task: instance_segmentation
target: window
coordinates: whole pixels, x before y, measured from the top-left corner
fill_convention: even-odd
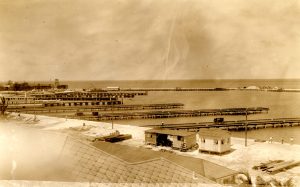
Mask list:
[[[204,143],[205,143],[205,138],[201,138],[201,142]]]
[[[180,141],[184,140],[183,139],[183,137],[181,136],[177,136],[177,140]]]
[[[218,140],[216,139],[214,139],[214,144],[218,145],[216,144],[218,144]]]
[[[221,144],[224,144],[224,139],[221,139]]]

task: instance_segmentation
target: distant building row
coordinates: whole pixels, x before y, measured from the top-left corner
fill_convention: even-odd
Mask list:
[[[8,83],[4,85],[0,85],[0,90],[5,91],[22,91],[37,90],[41,90],[58,89],[68,89],[68,85],[64,85],[60,84],[58,79],[55,79],[54,84],[40,84],[42,83],[34,84],[30,84],[26,82],[20,83],[16,82],[8,81]]]

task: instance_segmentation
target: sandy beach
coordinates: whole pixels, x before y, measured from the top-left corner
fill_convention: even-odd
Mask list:
[[[266,162],[270,160],[293,160],[297,161],[300,157],[300,145],[293,145],[285,143],[284,144],[263,142],[256,142],[252,139],[248,140],[248,146],[244,147],[244,139],[238,138],[232,138],[232,151],[229,153],[221,156],[217,155],[211,155],[203,153],[199,153],[198,150],[187,152],[183,152],[172,150],[175,153],[181,155],[204,159],[229,168],[238,171],[248,171],[251,177],[261,176],[266,180],[273,178],[279,179],[280,181],[284,181],[292,176],[296,183],[300,185],[300,167],[298,166],[283,172],[272,175],[256,170],[251,169],[253,166],[258,165],[262,162]],[[38,116],[34,119],[34,115],[24,114],[19,115],[15,114],[10,115],[11,120],[1,122],[6,124],[13,123],[21,126],[38,128],[44,131],[58,131],[72,133],[82,138],[87,140],[92,137],[107,135],[118,130],[120,133],[132,135],[132,139],[117,143],[118,144],[141,148],[142,147],[158,151],[162,149],[171,150],[171,148],[163,147],[150,147],[144,145],[144,131],[149,128],[135,126],[114,124],[112,129],[112,123],[97,122],[53,117],[43,116]]]

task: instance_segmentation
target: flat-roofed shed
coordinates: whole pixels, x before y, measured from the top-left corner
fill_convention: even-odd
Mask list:
[[[215,128],[210,128],[212,129],[202,129],[199,131],[199,135],[202,137],[206,137],[217,138],[217,139],[222,138],[226,138],[231,137],[231,135],[229,131],[224,130]]]
[[[229,152],[231,149],[231,136],[229,131],[227,131],[219,129],[201,129],[199,133],[200,141],[198,142],[199,146],[199,151],[201,152],[216,153],[221,154],[227,152]]]
[[[184,130],[179,130],[159,129],[151,129],[145,131],[145,143],[147,144],[159,146],[166,146],[171,147],[176,149],[185,150],[189,149],[196,145],[196,132],[191,132]]]

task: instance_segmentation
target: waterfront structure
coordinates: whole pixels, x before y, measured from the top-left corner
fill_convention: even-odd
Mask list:
[[[2,86],[0,84],[0,90],[11,91],[24,91],[39,90],[43,90],[60,89],[67,89],[68,87],[68,85],[64,85],[60,84],[58,79],[55,79],[54,84],[48,83],[33,83],[23,82],[21,83],[9,81],[8,83]]]
[[[65,91],[63,92],[49,92],[31,93],[31,96],[35,98],[35,100],[52,101],[56,101],[58,102],[45,104],[46,107],[46,105],[53,106],[80,106],[87,105],[85,106],[92,105],[115,105],[122,104],[122,101],[119,101],[117,96],[111,95],[104,95],[100,93],[87,92],[73,91]]]
[[[145,104],[139,105],[141,104],[131,105],[101,105],[104,103],[96,102],[66,101],[40,101],[42,102],[38,104],[22,105],[11,105],[8,107],[9,111],[13,112],[32,113],[53,113],[76,112],[92,112],[92,116],[99,116],[99,111],[119,111],[124,110],[122,111],[129,110],[148,110],[167,109],[182,108],[183,104],[178,103],[160,104]],[[94,119],[89,119],[92,120]]]
[[[36,103],[33,97],[16,96],[15,96],[5,96],[5,98],[8,104],[11,105],[29,104],[33,104]]]
[[[20,105],[29,104],[39,104],[44,107],[53,106],[77,106],[110,105],[119,105],[123,103],[117,96],[109,95],[93,94],[77,92],[69,91],[71,92],[27,92],[19,91],[17,92],[4,92],[0,95],[3,95],[7,101],[8,105]]]
[[[85,106],[91,106],[108,105],[118,105],[122,104],[121,101],[116,100],[112,101],[106,101],[102,100],[98,101],[84,101],[86,100],[80,101],[53,101],[49,100],[51,101],[43,101],[42,103],[44,107],[60,107],[58,106],[64,107],[68,107]]]
[[[109,112],[101,114],[98,119],[101,120],[113,120],[111,119],[120,120],[141,119],[148,119],[165,118],[186,117],[193,117],[223,115],[242,115],[244,111],[242,109],[238,108],[231,108],[229,109],[213,109],[191,110],[186,110],[182,109],[178,110],[162,110],[150,111],[146,111],[138,112],[140,111],[130,112],[124,112],[120,113],[120,112],[117,113]],[[265,109],[253,109],[250,114],[257,114],[262,113],[266,111]],[[213,123],[216,125],[222,125],[222,123]],[[160,128],[160,125],[156,126]],[[169,123],[168,126],[170,125]]]
[[[33,96],[28,96],[27,92],[15,92],[3,91],[5,92],[1,92],[0,95],[4,97],[8,105],[14,105],[31,104],[35,104],[36,102]]]
[[[111,87],[107,87],[106,90],[115,91],[119,91],[120,89],[120,87],[116,86],[109,86]]]
[[[145,131],[145,144],[159,146],[166,146],[181,150],[181,151],[185,151],[195,146],[196,146],[196,132],[189,132],[185,130],[177,130],[157,129],[151,129]]]
[[[152,128],[160,127],[166,129],[175,129],[180,130],[178,129],[184,130],[182,129],[189,130],[197,130],[205,128],[219,128],[224,130],[235,131],[241,131],[245,130],[245,123],[247,123],[247,129],[250,130],[265,128],[271,128],[288,127],[299,126],[300,124],[300,118],[274,118],[272,119],[266,119],[248,120],[226,121],[225,121],[221,123],[210,122],[188,123],[168,124],[164,124],[164,126],[158,125],[151,125]]]
[[[76,100],[97,101],[103,100],[104,101],[115,101],[119,99],[117,98],[132,98],[137,95],[146,95],[146,93],[144,92],[108,92],[104,91],[102,92],[82,91],[64,91],[60,92],[56,91],[57,92],[32,92],[31,95],[32,96],[36,98],[36,100],[59,100],[72,101]]]
[[[198,141],[199,147],[199,151],[201,152],[205,152],[221,154],[227,152],[229,152],[231,149],[231,137],[229,131],[221,130],[222,129],[217,129],[211,128],[213,129],[201,129],[199,133],[199,143]]]

